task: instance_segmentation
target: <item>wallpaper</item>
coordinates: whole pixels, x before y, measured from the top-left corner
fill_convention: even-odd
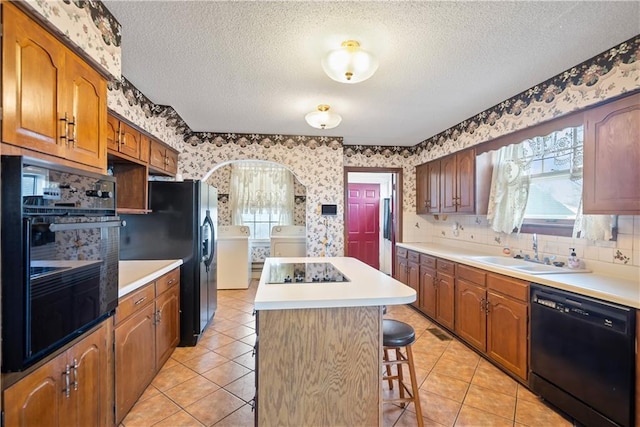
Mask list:
[[[24,0],[25,4],[51,24],[62,34],[106,71],[115,78],[121,78],[121,26],[101,1],[59,0]]]

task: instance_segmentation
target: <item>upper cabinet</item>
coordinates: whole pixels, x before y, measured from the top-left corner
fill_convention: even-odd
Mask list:
[[[107,97],[106,81],[101,75],[44,29],[10,3],[2,2],[3,12],[2,119],[2,141],[10,146],[4,151],[10,154],[28,154],[76,166],[86,166],[90,169],[104,171],[107,163],[106,143]]]
[[[416,169],[416,206],[418,214],[441,213],[476,213],[476,188],[478,184],[476,177],[476,158],[474,149],[469,149],[420,165]]]
[[[418,214],[423,214],[436,213],[440,212],[440,168],[441,164],[440,159],[420,165],[416,167],[416,206]]]
[[[171,148],[155,140],[151,140],[150,145],[149,162],[149,166],[152,170],[175,176],[177,172],[178,153]]]
[[[107,146],[111,152],[116,152],[137,160],[147,161],[148,151],[148,139],[145,135],[143,142],[143,136],[140,131],[109,114],[108,119]]]
[[[441,179],[440,183],[441,189],[441,212],[446,213],[474,213],[475,205],[475,152],[472,148],[446,157],[441,160]]]
[[[583,195],[583,210],[585,214],[613,214],[636,215],[640,213],[640,94],[638,93],[585,112],[584,144]]]

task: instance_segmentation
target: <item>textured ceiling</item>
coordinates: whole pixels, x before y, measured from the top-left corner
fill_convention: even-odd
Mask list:
[[[310,2],[228,1],[103,1],[122,25],[122,74],[156,104],[171,105],[194,131],[246,133],[343,136],[345,145],[387,145],[412,146],[448,128],[618,44],[640,34],[640,2],[531,1],[467,2],[364,2],[320,1]],[[321,56],[347,39],[357,39],[364,48],[378,55],[380,66],[373,78],[352,86],[335,82],[322,73]],[[324,131],[310,128],[303,117],[323,102],[344,117],[339,127]]]

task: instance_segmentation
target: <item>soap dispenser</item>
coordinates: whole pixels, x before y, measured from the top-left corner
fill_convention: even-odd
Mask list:
[[[575,252],[575,248],[570,248],[571,252],[570,256],[568,258],[568,267],[574,269],[580,268],[580,261]]]

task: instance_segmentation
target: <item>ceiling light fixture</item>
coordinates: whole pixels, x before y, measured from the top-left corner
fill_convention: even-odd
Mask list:
[[[330,111],[330,106],[325,104],[321,104],[317,106],[317,110],[309,113],[305,115],[305,119],[307,123],[311,126],[315,128],[322,129],[331,129],[336,127],[341,123],[342,117],[336,113]]]
[[[326,74],[334,80],[343,83],[357,83],[365,80],[371,77],[376,71],[378,67],[378,62],[376,57],[372,54],[361,48],[359,42],[354,40],[348,40],[341,43],[341,48],[329,52],[322,58],[322,66]]]

